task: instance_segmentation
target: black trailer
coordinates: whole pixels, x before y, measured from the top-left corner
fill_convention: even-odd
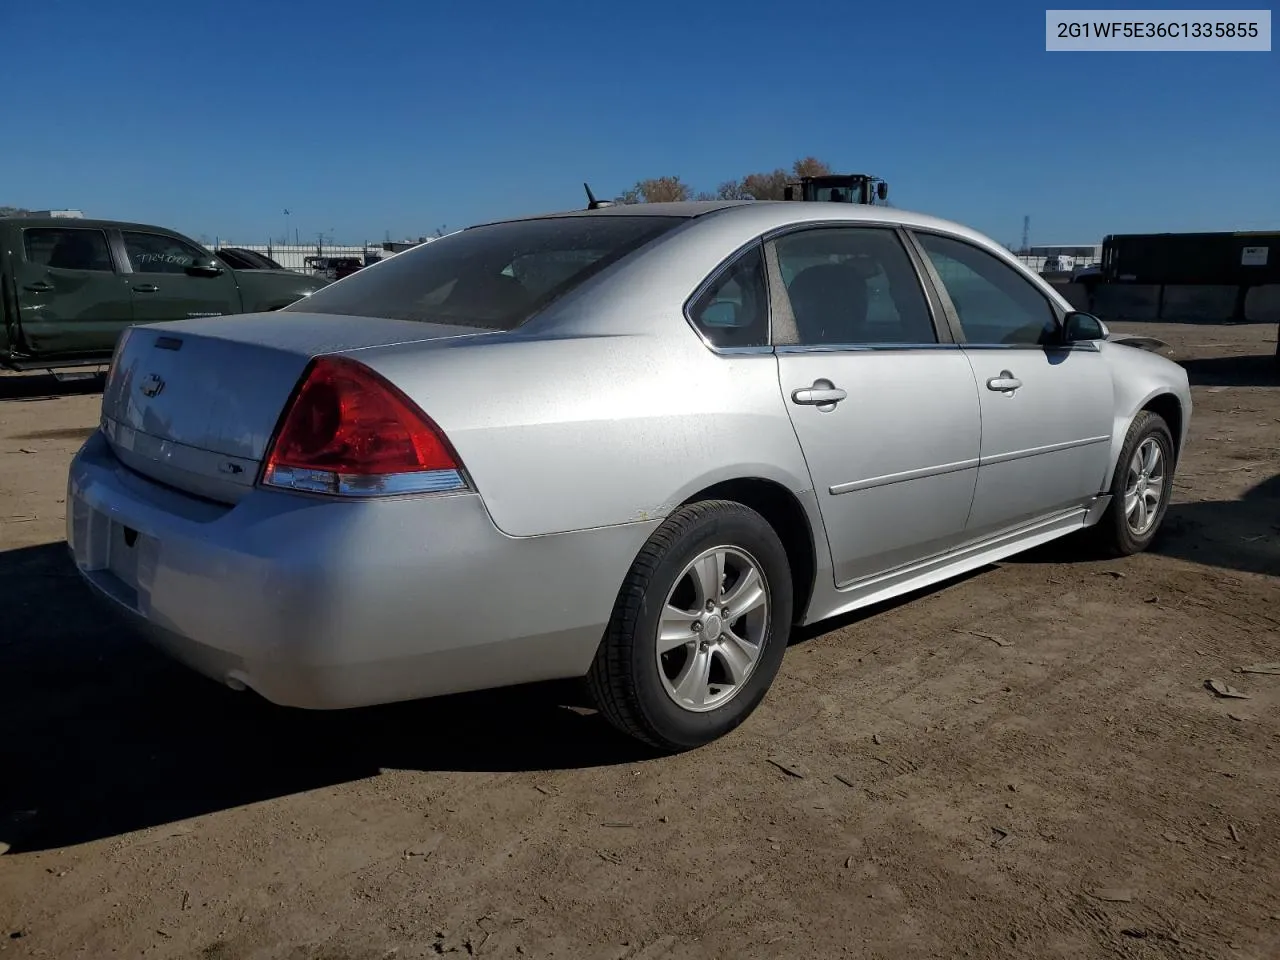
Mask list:
[[[1280,283],[1280,232],[1222,232],[1218,233],[1176,233],[1129,235],[1110,235],[1104,238],[1101,271],[1104,282],[1161,285],[1222,285],[1243,287]]]

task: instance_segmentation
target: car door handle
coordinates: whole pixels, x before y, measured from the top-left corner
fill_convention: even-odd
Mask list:
[[[847,391],[834,387],[815,387],[798,389],[792,392],[792,399],[796,404],[821,406],[835,404],[847,397]]]
[[[1014,377],[1010,371],[1001,371],[1000,376],[992,378],[987,381],[987,388],[993,391],[1011,394],[1022,386],[1022,381]]]
[[[25,290],[33,292],[48,292],[54,289],[53,285],[43,281],[39,281],[24,286]]]
[[[154,284],[140,284],[132,287],[135,292],[146,293],[159,292],[159,287]]]

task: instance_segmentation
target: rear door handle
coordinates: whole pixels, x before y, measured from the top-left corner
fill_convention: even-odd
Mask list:
[[[988,380],[986,385],[989,390],[1000,392],[1010,395],[1022,386],[1022,381],[1014,377],[1010,371],[1004,369],[999,376]]]
[[[834,387],[823,387],[815,385],[814,387],[798,389],[792,392],[792,399],[796,404],[822,406],[833,405],[846,398],[848,393],[844,390]]]
[[[38,281],[24,286],[25,290],[33,292],[46,292],[51,291],[55,288],[50,284],[43,281]]]
[[[160,288],[154,284],[140,284],[132,287],[135,292],[145,293],[158,292]]]

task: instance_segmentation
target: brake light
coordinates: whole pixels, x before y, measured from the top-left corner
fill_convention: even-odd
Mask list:
[[[270,444],[261,481],[263,485],[307,492],[359,497],[463,490],[468,487],[459,459],[438,427],[401,391],[361,362],[339,357],[321,357],[311,363]]]

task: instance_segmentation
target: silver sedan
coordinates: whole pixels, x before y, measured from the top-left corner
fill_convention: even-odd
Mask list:
[[[70,466],[66,533],[82,576],[165,650],[207,676],[289,706],[343,708],[556,678],[585,677],[604,716],[624,731],[668,751],[697,747],[738,726],[765,697],[793,629],[935,583],[1079,530],[1116,555],[1149,546],[1165,513],[1192,406],[1181,366],[1115,338],[987,238],[951,222],[880,207],[790,201],[619,206],[474,226],[367,268],[279,312],[132,327],[120,341],[104,394],[100,425]]]

